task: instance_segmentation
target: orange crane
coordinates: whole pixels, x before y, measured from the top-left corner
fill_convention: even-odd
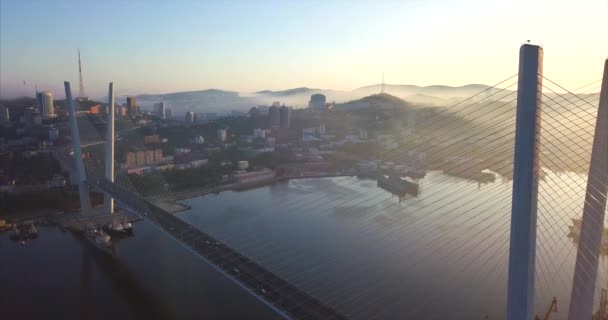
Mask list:
[[[608,290],[604,289],[603,288],[601,292],[600,305],[599,310],[594,314],[593,319],[594,320],[608,320]]]
[[[608,290],[603,288],[601,292],[600,305],[599,310],[594,314],[592,320],[608,320]],[[548,309],[544,317],[542,320],[550,320],[551,314],[558,312],[557,305],[557,301],[556,297],[554,297],[551,304]],[[541,318],[537,314],[533,320],[541,320]],[[486,315],[482,320],[488,320],[490,316]]]
[[[555,312],[555,313],[558,312],[557,305],[557,301],[556,297],[554,297],[551,304],[548,309],[546,313],[544,319],[543,317],[542,320],[549,320],[551,316],[551,314]],[[537,317],[539,316],[537,315],[535,316],[535,320],[541,320],[541,318]]]

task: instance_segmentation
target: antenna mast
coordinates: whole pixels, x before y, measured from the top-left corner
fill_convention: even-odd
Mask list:
[[[80,51],[78,48],[78,59],[79,77],[79,98],[84,100],[85,96],[84,86],[83,82],[82,71],[81,62]]]

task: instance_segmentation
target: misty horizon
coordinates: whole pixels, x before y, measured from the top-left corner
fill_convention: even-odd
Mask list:
[[[608,38],[608,30],[603,22],[608,10],[605,1],[587,0],[585,5],[573,6],[567,2],[551,2],[544,0],[531,6],[526,0],[480,5],[474,1],[415,1],[372,3],[359,2],[293,3],[288,5],[265,1],[228,4],[207,2],[191,3],[188,11],[172,4],[160,2],[150,5],[141,3],[108,1],[94,5],[96,15],[109,18],[108,23],[92,23],[84,12],[91,11],[86,3],[70,1],[53,1],[36,3],[0,1],[0,65],[0,98],[30,96],[36,89],[52,91],[57,98],[63,96],[63,80],[78,86],[78,49],[82,57],[82,70],[85,94],[90,97],[105,97],[107,82],[116,82],[119,94],[154,94],[191,91],[213,88],[244,93],[302,87],[348,91],[373,83],[380,83],[384,72],[386,83],[401,84],[461,86],[472,83],[493,84],[517,72],[517,51],[520,44],[531,38],[549,50],[544,63],[546,73],[567,88],[575,88],[600,77],[601,70],[595,66],[605,59],[608,43],[600,40]],[[585,16],[584,32],[574,31],[581,19]],[[71,17],[47,23],[49,16]],[[273,23],[266,23],[271,14],[282,18]],[[369,21],[363,29],[357,21]]]

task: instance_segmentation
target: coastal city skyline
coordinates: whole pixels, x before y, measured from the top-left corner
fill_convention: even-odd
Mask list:
[[[508,2],[473,0],[292,0],[176,1],[144,0],[0,0],[0,254],[0,319],[212,319],[367,320],[371,319],[608,320],[608,4],[608,0],[516,0]]]
[[[31,94],[36,88],[49,91],[62,98],[62,81],[77,81],[77,50],[81,50],[83,58],[83,75],[90,97],[104,96],[104,83],[115,81],[124,94],[170,93],[214,88],[246,94],[260,90],[281,90],[299,87],[340,90],[348,90],[379,83],[384,72],[387,83],[395,84],[460,86],[477,83],[490,85],[517,71],[517,59],[510,52],[527,39],[552,51],[545,58],[545,70],[569,89],[584,85],[585,79],[597,79],[602,75],[593,62],[605,59],[608,43],[593,39],[608,39],[608,30],[603,19],[608,13],[608,3],[601,0],[589,0],[575,6],[565,1],[516,1],[502,4],[467,1],[345,2],[307,2],[288,5],[280,2],[190,3],[190,11],[162,2],[149,3],[112,1],[101,3],[62,1],[31,3],[10,0],[0,2],[0,35],[3,44],[0,48],[0,61],[3,66],[0,82],[0,98],[11,98]],[[93,11],[108,22],[89,22],[86,13]],[[571,62],[574,55],[578,57],[576,65]],[[579,24],[583,16],[586,24]]]

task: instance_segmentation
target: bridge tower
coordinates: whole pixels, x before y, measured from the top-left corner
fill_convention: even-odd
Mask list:
[[[105,178],[114,183],[114,141],[115,137],[114,132],[115,104],[114,87],[113,82],[110,82],[109,85],[108,106],[107,125],[107,129],[105,157]],[[114,201],[112,197],[106,192],[104,196],[104,201],[105,211],[111,214],[115,213],[114,212]]]
[[[569,320],[588,319],[592,318],[595,291],[604,222],[608,189],[608,141],[608,59],[605,63],[593,144],[584,207],[574,275],[569,313]]]
[[[540,132],[540,108],[542,93],[543,49],[539,46],[526,43],[520,49],[518,83],[517,110],[512,201],[512,209],[510,238],[507,305],[507,320],[532,320],[534,315],[534,286],[537,220],[538,168],[538,151],[537,144]]]
[[[66,98],[66,102],[69,115],[69,124],[74,152],[73,156],[78,177],[79,199],[80,197],[81,212],[88,212],[91,208],[91,204],[89,192],[89,189],[86,184],[86,173],[84,163],[82,157],[82,150],[78,127],[76,119],[76,111],[74,107],[74,102],[71,91],[70,82],[66,81],[64,83]]]

